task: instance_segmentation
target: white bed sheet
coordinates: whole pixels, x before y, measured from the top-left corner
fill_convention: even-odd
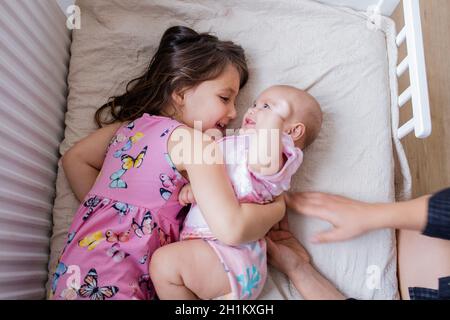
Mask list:
[[[261,90],[273,84],[290,84],[306,89],[318,99],[324,111],[324,128],[315,143],[305,151],[305,161],[292,183],[292,189],[299,191],[321,191],[344,195],[361,200],[387,202],[399,198],[407,197],[410,191],[410,180],[408,167],[400,142],[391,135],[398,122],[397,108],[391,109],[397,98],[397,86],[394,72],[397,59],[393,21],[382,19],[382,30],[375,31],[368,28],[364,16],[351,10],[331,7],[309,0],[258,1],[246,0],[212,1],[201,0],[165,1],[78,0],[82,18],[81,30],[74,30],[69,78],[69,93],[65,137],[60,149],[62,154],[77,141],[94,130],[93,113],[111,95],[122,91],[127,80],[141,73],[155,49],[164,30],[172,25],[187,25],[197,30],[214,32],[222,39],[232,40],[242,45],[246,51],[251,79],[238,98],[239,118],[234,124],[238,124],[246,108]],[[314,265],[346,295],[361,299],[398,299],[396,268],[396,250],[395,235],[392,230],[381,230],[345,243],[315,246],[307,242],[311,235],[327,227],[325,222],[290,214],[291,229],[311,254]],[[51,242],[50,277],[66,238],[66,233],[78,204],[67,183],[63,171],[59,167],[54,214],[54,231]],[[302,299],[284,275],[272,270],[261,299]],[[370,284],[376,275],[373,270],[379,271],[379,283]]]

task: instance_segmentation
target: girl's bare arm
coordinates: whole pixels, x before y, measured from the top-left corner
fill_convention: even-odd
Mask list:
[[[79,201],[82,201],[93,185],[98,175],[103,163],[108,145],[113,136],[121,125],[121,123],[115,123],[97,130],[74,145],[62,156],[62,165],[67,178],[72,189]]]
[[[223,163],[223,157],[217,145],[200,132],[186,127],[181,127],[174,130],[169,140],[168,147],[171,158],[178,170],[188,172],[192,189],[196,200],[211,230],[219,240],[230,245],[235,245],[260,239],[267,233],[274,224],[281,220],[285,212],[285,204],[282,197],[278,197],[274,203],[262,205],[248,203],[240,204],[237,199]],[[204,156],[209,154],[209,160]]]

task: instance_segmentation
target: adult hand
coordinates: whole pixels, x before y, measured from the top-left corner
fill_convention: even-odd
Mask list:
[[[310,264],[310,256],[299,242],[292,234],[289,230],[288,217],[286,214],[283,219],[270,231],[266,237],[268,254],[268,262],[276,268],[289,276],[304,264]]]
[[[331,229],[315,235],[311,241],[315,243],[324,243],[341,241],[353,238],[361,235],[369,231],[383,226],[384,222],[384,217],[383,213],[388,205],[380,204],[370,204],[354,200],[339,196],[320,193],[291,193],[285,195],[285,198],[287,206],[302,214],[327,221],[333,225]]]
[[[266,237],[268,253],[268,259],[269,263],[288,276],[303,298],[307,300],[317,300],[321,299],[328,300],[341,300],[346,298],[336,289],[336,287],[323,276],[312,266],[310,256],[304,248],[289,230],[288,221],[288,215],[285,215],[282,221],[271,230]]]

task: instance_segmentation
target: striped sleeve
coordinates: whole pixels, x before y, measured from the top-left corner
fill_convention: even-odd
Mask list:
[[[428,213],[428,220],[427,225],[423,234],[427,236],[449,240],[450,240],[450,188],[438,193],[431,197],[429,202]]]

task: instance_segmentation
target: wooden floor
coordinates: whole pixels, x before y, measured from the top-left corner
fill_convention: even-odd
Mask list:
[[[417,140],[413,133],[402,141],[406,151],[410,166],[413,180],[413,197],[432,193],[450,186],[450,33],[450,0],[420,0],[425,51],[433,127],[432,136],[424,140]],[[401,231],[398,235],[398,270],[402,299],[409,299],[408,287],[422,287],[438,289],[438,278],[450,275],[450,242],[426,237],[417,232]],[[403,27],[402,20],[402,8],[398,8],[393,18],[397,23],[397,29]],[[404,110],[401,115],[403,122],[407,121],[411,115],[409,110]],[[400,80],[400,89],[404,90],[409,82],[407,77]],[[404,48],[401,47],[399,60],[404,58]]]
[[[414,134],[407,137],[402,141],[406,151],[410,166],[413,180],[413,195],[418,196],[431,193],[450,186],[450,59],[450,0],[420,0],[422,23],[430,98],[433,131],[432,136],[424,140],[415,139]],[[394,15],[398,30],[402,27],[402,9],[400,6]],[[401,115],[404,124],[410,118],[410,111],[404,110]],[[400,79],[400,89],[405,89],[408,79],[406,75],[406,79]],[[399,58],[402,59],[404,48],[401,48]],[[408,104],[405,109],[411,109]]]

